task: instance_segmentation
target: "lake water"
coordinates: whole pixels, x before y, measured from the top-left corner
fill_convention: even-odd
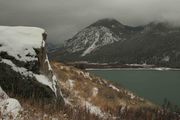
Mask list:
[[[166,71],[146,70],[90,70],[90,72],[96,75],[106,79],[111,80],[122,85],[135,93],[140,96],[150,100],[155,103],[162,105],[163,102],[165,98],[170,101],[170,102],[179,106],[180,106],[180,71]]]

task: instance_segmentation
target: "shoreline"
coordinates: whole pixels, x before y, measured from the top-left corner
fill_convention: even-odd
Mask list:
[[[155,68],[87,68],[84,70],[91,71],[97,70],[106,71],[119,70],[143,70],[152,71],[150,70],[157,71],[180,71],[180,68],[170,68],[159,67]]]
[[[90,71],[95,70],[147,70],[162,71],[180,71],[180,68],[174,68],[156,65],[150,64],[116,64],[100,63],[90,63],[86,62],[88,63],[84,62],[73,62],[71,63],[64,63],[67,65],[73,66],[77,68],[88,70]]]

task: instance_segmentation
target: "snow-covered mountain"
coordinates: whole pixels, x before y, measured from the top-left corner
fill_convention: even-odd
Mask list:
[[[0,74],[0,86],[4,89],[2,90],[13,92],[13,93],[28,97],[34,97],[40,99],[40,98],[44,99],[44,98],[55,101],[61,98],[61,93],[58,85],[57,84],[56,76],[54,75],[46,53],[46,45],[45,41],[47,36],[44,30],[40,28],[30,27],[18,27],[0,26]]]
[[[180,27],[171,26],[169,23],[163,22],[162,23],[154,22],[141,26],[133,27],[121,24],[121,23],[113,19],[102,19],[85,28],[70,39],[66,41],[66,43],[63,49],[54,51],[51,55],[51,59],[53,59],[65,62],[81,61],[85,61],[93,63],[107,63],[130,64],[142,64],[146,63],[149,64],[153,64],[157,66],[170,67],[180,67],[180,39]]]
[[[109,30],[111,29],[101,26],[97,27],[90,27],[85,29],[76,35],[74,38],[67,41],[65,47],[69,48],[68,51],[73,53],[75,52],[82,51],[83,49],[83,54],[82,52],[81,56],[84,56],[101,47],[121,40],[117,35],[113,35],[113,33]]]
[[[121,42],[125,40],[126,40],[126,34],[131,34],[129,33],[133,32],[133,29],[129,29],[129,27],[124,25],[113,19],[102,19],[84,29],[78,33],[71,39],[67,40],[65,44],[65,47],[69,53],[75,53],[80,52],[80,56],[85,56],[93,52],[94,52],[104,46],[112,44],[117,42]]]

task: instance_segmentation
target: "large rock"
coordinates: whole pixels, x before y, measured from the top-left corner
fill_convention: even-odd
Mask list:
[[[9,97],[2,89],[0,85],[0,119],[2,118],[4,120],[16,119],[19,113],[22,109],[22,108],[18,100],[11,98],[9,98]]]
[[[57,81],[55,75],[54,75],[47,56],[46,52],[46,48],[45,41],[47,36],[44,30],[39,28],[31,27],[12,27],[0,26],[0,84],[3,89],[8,92],[11,92],[15,94],[20,95],[24,97],[34,97],[32,98],[48,101],[54,101],[62,103],[64,103],[63,100],[59,86],[57,85]]]

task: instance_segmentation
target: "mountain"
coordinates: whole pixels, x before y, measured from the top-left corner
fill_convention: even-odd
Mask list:
[[[70,39],[66,41],[63,50],[59,51],[59,50],[55,51],[51,54],[51,58],[55,60],[70,62],[75,61],[86,61],[92,63],[100,63],[133,64],[152,64],[156,66],[168,67],[172,67],[179,68],[180,66],[180,27],[172,27],[169,23],[163,22],[162,23],[154,22],[150,23],[146,25],[134,27],[128,26],[121,23],[114,19],[102,19],[85,28]]]
[[[104,46],[106,46],[115,43],[120,42],[120,43],[126,40],[129,36],[133,34],[141,28],[135,28],[123,25],[117,21],[113,19],[102,19],[84,29],[77,34],[71,39],[67,40],[65,44],[65,47],[69,53],[79,53],[82,57],[92,53],[92,52],[96,51]]]

